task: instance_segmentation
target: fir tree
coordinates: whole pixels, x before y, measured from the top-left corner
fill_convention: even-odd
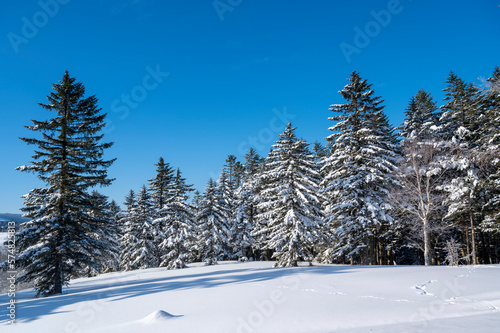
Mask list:
[[[173,176],[174,170],[170,167],[169,163],[165,163],[163,158],[160,156],[158,163],[154,165],[157,166],[155,178],[149,179],[149,189],[156,211],[160,211],[171,196],[172,189],[173,183],[172,185],[174,174]]]
[[[490,88],[485,92],[484,97],[485,118],[483,129],[483,134],[481,138],[482,166],[485,171],[486,176],[482,180],[481,185],[484,190],[486,203],[483,207],[483,213],[485,217],[480,226],[482,230],[489,232],[500,232],[500,133],[500,67],[496,66],[494,70],[492,77],[487,80]]]
[[[415,137],[422,138],[427,138],[432,135],[434,130],[439,126],[439,119],[440,115],[436,112],[437,109],[436,104],[433,100],[432,96],[421,88],[416,95],[412,97],[405,112],[406,116],[403,124],[401,127],[401,131],[400,135],[405,138],[411,138]]]
[[[135,196],[135,192],[131,189],[127,195],[125,197],[125,201],[123,204],[125,205],[127,214],[131,215],[132,208],[133,210],[136,204]]]
[[[84,97],[86,88],[66,71],[61,81],[53,85],[54,91],[48,95],[48,104],[38,104],[44,109],[55,113],[55,117],[44,121],[33,120],[33,125],[26,128],[42,135],[40,139],[32,138],[21,138],[25,143],[37,146],[31,165],[19,167],[18,170],[37,173],[38,177],[47,187],[34,189],[24,196],[25,203],[23,210],[31,220],[23,224],[21,232],[17,235],[19,255],[15,262],[26,270],[18,281],[34,281],[37,296],[42,295],[60,294],[72,275],[86,267],[91,267],[97,271],[101,269],[95,258],[110,250],[110,245],[104,236],[109,232],[109,225],[88,213],[93,207],[87,190],[92,187],[110,185],[112,181],[107,175],[107,169],[115,160],[103,160],[103,152],[113,144],[102,142],[103,135],[99,134],[105,124],[105,114],[100,113],[95,96]]]
[[[484,203],[480,201],[485,196],[480,193],[484,190],[480,185],[483,177],[479,164],[481,157],[477,153],[480,143],[484,119],[482,103],[478,90],[474,85],[465,82],[452,72],[446,81],[447,85],[445,101],[448,102],[442,107],[443,113],[441,120],[444,138],[450,141],[453,154],[451,161],[454,166],[454,172],[450,172],[450,178],[445,188],[450,194],[445,202],[448,207],[448,211],[446,217],[462,228],[467,235],[470,229],[470,239],[473,263],[477,264],[477,239],[476,230],[481,221],[481,210]]]
[[[121,209],[114,199],[109,203],[109,211],[111,215],[113,220],[116,222],[118,219],[117,217],[120,215],[121,211]]]
[[[170,269],[178,269],[186,267],[186,262],[189,261],[191,256],[190,251],[194,244],[195,238],[195,234],[194,230],[196,225],[195,217],[192,212],[192,208],[187,203],[188,196],[187,193],[192,190],[191,185],[187,185],[185,179],[181,177],[180,169],[177,169],[173,182],[172,196],[168,200],[161,212],[162,217],[154,221],[153,224],[162,225],[161,234],[162,241],[159,246],[162,254],[160,266]]]
[[[217,204],[225,214],[225,218],[228,229],[230,231],[229,238],[228,248],[225,249],[225,253],[232,258],[236,255],[232,251],[233,247],[229,244],[234,244],[234,236],[232,232],[235,228],[235,222],[236,214],[235,216],[236,202],[235,195],[228,177],[226,173],[225,169],[222,169],[219,178],[217,182],[216,191],[216,198]]]
[[[234,190],[241,186],[243,180],[245,176],[245,170],[244,166],[240,161],[236,161],[235,165],[234,166],[234,184],[233,188]]]
[[[141,268],[159,267],[161,256],[155,240],[159,233],[152,223],[155,216],[154,212],[152,199],[145,186],[143,186],[135,198],[135,202],[131,208],[130,213],[125,223],[124,229],[124,235],[121,241],[123,250],[120,257],[122,268],[126,270],[131,270]]]
[[[232,190],[235,190],[239,185],[240,179],[239,181],[238,168],[237,164],[238,165],[239,164],[235,156],[233,155],[228,155],[227,159],[225,160],[226,164],[224,165],[227,175],[229,185]]]
[[[98,270],[90,266],[86,268],[86,276],[94,276],[100,273],[119,271],[119,245],[120,231],[115,216],[118,214],[119,210],[115,202],[113,206],[108,202],[108,197],[94,190],[90,196],[91,208],[88,213],[91,216],[100,221],[100,225],[106,225],[104,232],[100,233],[99,238],[100,240],[109,244],[110,245],[109,250],[96,256],[94,260],[98,265]]]
[[[201,259],[210,265],[215,263],[220,259],[228,255],[227,251],[230,246],[230,232],[228,224],[228,214],[227,207],[223,203],[220,192],[217,188],[217,185],[211,178],[208,183],[200,205],[199,212],[196,218],[198,227],[197,248],[202,257]]]
[[[289,266],[297,266],[297,261],[312,261],[316,253],[314,249],[328,241],[328,234],[323,222],[322,199],[318,195],[318,190],[320,179],[320,174],[316,169],[312,154],[307,149],[308,144],[303,141],[297,139],[294,132],[295,128],[289,123],[274,146],[268,161],[268,171],[264,172],[262,177],[266,183],[260,194],[261,202],[257,205],[262,211],[259,215],[259,219],[268,220],[267,226],[259,232],[267,234],[267,238],[263,248],[275,250],[273,256],[277,260],[276,265],[280,267]]]
[[[441,126],[440,132],[445,140],[450,140],[454,139],[460,141],[476,142],[479,138],[480,119],[482,119],[479,94],[479,90],[474,85],[465,82],[454,73],[452,71],[445,82],[448,86],[443,90],[446,92],[445,97],[446,104],[441,107],[442,115],[440,120]]]
[[[348,83],[340,93],[347,103],[332,105],[330,110],[339,114],[328,119],[335,121],[335,125],[329,128],[333,133],[327,139],[331,146],[332,153],[323,162],[322,172],[326,175],[322,182],[323,192],[329,200],[326,206],[327,222],[334,230],[335,246],[324,254],[324,258],[331,258],[327,261],[350,259],[351,263],[358,261],[366,263],[376,263],[381,261],[382,254],[379,237],[380,227],[393,222],[389,212],[391,208],[388,197],[389,190],[395,183],[394,174],[396,159],[395,137],[383,112],[382,100],[375,96],[370,84],[360,78],[358,72],[353,72]]]
[[[319,141],[315,141],[313,145],[313,149],[312,150],[314,154],[314,157],[316,162],[320,162],[323,158],[327,156],[327,149]]]
[[[235,217],[231,227],[231,237],[232,251],[235,257],[239,259],[243,257],[247,257],[251,254],[251,249],[254,243],[253,231],[254,227],[255,209],[255,197],[256,193],[255,182],[253,178],[249,178],[238,188],[235,195],[236,211]]]
[[[255,175],[259,170],[259,167],[261,163],[261,158],[258,154],[254,148],[250,148],[248,152],[245,155],[245,161],[244,165],[245,175],[245,179],[248,177]]]
[[[196,215],[198,214],[200,205],[202,200],[202,194],[197,190],[195,190],[193,194],[193,196],[191,200],[191,205],[193,213]]]

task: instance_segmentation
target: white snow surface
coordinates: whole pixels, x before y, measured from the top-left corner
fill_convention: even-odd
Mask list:
[[[317,265],[312,267],[272,268],[273,262],[223,262],[213,266],[191,265],[186,269],[168,271],[160,268],[105,274],[96,277],[73,280],[63,294],[46,298],[33,298],[34,292],[30,290],[21,291],[16,294],[16,306],[17,324],[9,331],[4,328],[9,325],[6,310],[9,300],[8,294],[0,294],[0,332],[19,332],[223,332],[249,333],[254,332],[399,332],[498,332],[500,325],[500,265],[468,266],[458,267]]]
[[[4,232],[0,232],[0,244],[1,246],[6,239],[7,239],[8,235],[8,233]]]

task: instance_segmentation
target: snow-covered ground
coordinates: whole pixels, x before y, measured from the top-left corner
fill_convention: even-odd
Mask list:
[[[7,239],[7,235],[9,235],[5,232],[0,232],[0,245]]]
[[[154,269],[106,274],[94,278],[73,280],[64,295],[34,299],[32,290],[17,293],[17,309],[18,322],[12,332],[214,332],[220,333],[229,332],[247,333],[252,332],[465,332],[498,332],[500,325],[500,265],[457,267],[388,266],[322,266],[291,268],[272,268],[272,262],[252,262],[248,263],[223,263],[209,267],[194,265],[187,269],[170,271]],[[8,296],[4,294],[0,296],[0,331],[5,331]]]

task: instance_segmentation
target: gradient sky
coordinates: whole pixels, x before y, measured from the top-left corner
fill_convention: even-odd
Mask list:
[[[298,127],[297,134],[310,142],[321,141],[328,135],[330,104],[342,102],[339,93],[351,72],[356,70],[373,85],[375,92],[385,100],[386,111],[393,125],[401,124],[408,101],[420,88],[428,89],[440,105],[443,95],[444,81],[451,69],[467,81],[480,83],[479,78],[491,75],[495,65],[500,65],[500,0],[468,1],[381,1],[201,0],[197,1],[113,0],[87,1],[43,0],[39,1],[3,1],[0,5],[0,151],[0,212],[18,212],[23,203],[20,196],[39,185],[35,175],[15,171],[14,167],[29,163],[34,149],[17,138],[33,134],[24,127],[33,119],[43,120],[53,116],[38,106],[37,102],[45,102],[53,84],[61,79],[66,69],[85,85],[87,94],[95,94],[103,111],[108,113],[107,140],[115,142],[115,146],[107,151],[106,158],[118,158],[108,174],[116,180],[113,185],[100,191],[121,203],[128,189],[137,189],[156,173],[154,165],[161,156],[174,167],[179,167],[188,181],[201,191],[210,177],[217,178],[226,156],[233,153],[241,160],[251,144],[264,156],[288,121]]]

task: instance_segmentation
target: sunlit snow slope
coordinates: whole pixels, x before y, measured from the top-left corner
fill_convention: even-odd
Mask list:
[[[500,265],[459,267],[385,266],[322,266],[291,268],[272,268],[272,262],[251,262],[247,263],[223,263],[209,267],[194,265],[187,269],[171,271],[155,269],[106,274],[97,277],[74,280],[62,296],[34,299],[32,291],[19,292],[17,296],[17,323],[11,332],[246,332],[477,332],[500,332]],[[8,295],[0,295],[0,331],[9,333],[6,311]]]

